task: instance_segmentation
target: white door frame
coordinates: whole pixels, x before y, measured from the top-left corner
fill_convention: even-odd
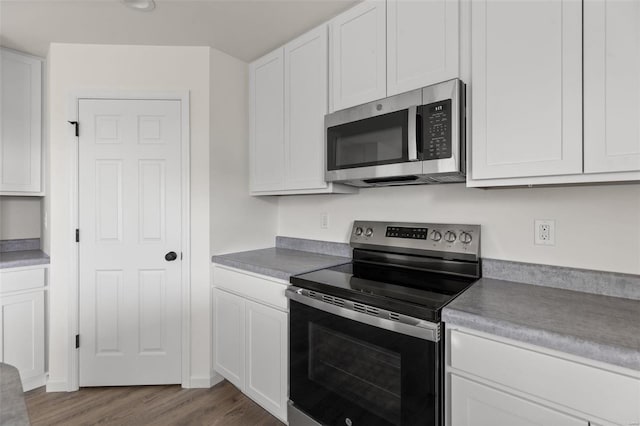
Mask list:
[[[79,101],[85,99],[144,100],[177,100],[181,102],[181,187],[182,191],[181,210],[182,219],[181,228],[182,240],[181,305],[181,365],[182,387],[190,387],[190,298],[191,292],[190,269],[190,117],[190,94],[188,90],[164,92],[152,91],[121,91],[83,90],[70,93],[67,116],[69,121],[78,121],[79,113]],[[70,275],[73,283],[69,286],[68,343],[68,376],[69,390],[79,390],[79,350],[75,349],[75,337],[79,332],[79,245],[70,237],[72,254]],[[73,166],[71,184],[71,191],[73,199],[72,214],[70,220],[71,229],[79,229],[79,138],[75,136],[75,129],[70,124],[69,137],[73,144]],[[82,132],[81,125],[78,131]]]

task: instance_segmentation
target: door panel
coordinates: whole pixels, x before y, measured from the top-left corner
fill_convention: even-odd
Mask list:
[[[581,2],[570,0],[548,0],[521,2],[479,0],[472,2],[472,178],[477,179],[575,174],[582,172],[582,23]]]
[[[628,171],[640,171],[640,1],[601,0],[584,2],[584,35],[585,39],[584,62],[584,123],[585,127],[584,144],[584,173]]]
[[[389,96],[459,77],[459,0],[387,0],[387,95]]]
[[[287,348],[288,336],[287,329],[288,317],[286,313],[277,310],[251,301],[246,301],[246,348],[247,364],[246,391],[249,396],[273,414],[282,419],[286,419],[288,393],[287,388],[288,383],[287,376],[288,357]]]
[[[245,300],[238,296],[216,289],[214,291],[214,337],[215,341],[214,348],[215,354],[214,358],[216,370],[229,381],[242,390],[245,386]]]
[[[451,426],[494,426],[498,425],[521,426],[537,426],[542,425],[565,426],[588,426],[588,422],[570,416],[526,400],[455,375],[451,375]]]
[[[41,155],[42,145],[41,141],[42,79],[42,62],[38,59],[5,49],[0,49],[0,109],[1,113],[0,124],[0,191],[34,193],[41,192]]]
[[[251,191],[267,191],[285,189],[284,160],[284,50],[280,48],[251,64],[250,69],[250,134],[251,148]]]
[[[386,97],[386,13],[384,1],[371,0],[363,2],[335,18],[331,23],[331,67],[332,106],[334,111],[369,102]]]
[[[181,337],[181,260],[170,262],[163,257],[170,251],[180,253],[181,237],[181,101],[155,100],[79,100],[80,137],[79,142],[79,226],[81,238],[79,247],[80,299],[80,386],[164,384],[181,382]]]
[[[328,38],[326,26],[322,26],[285,45],[285,143],[286,189],[321,189],[327,187],[324,177],[324,117],[328,109]]]

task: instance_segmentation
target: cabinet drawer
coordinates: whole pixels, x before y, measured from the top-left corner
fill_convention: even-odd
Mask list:
[[[41,288],[45,286],[45,268],[34,269],[0,272],[0,292],[7,292],[24,290],[37,288]]]
[[[215,286],[249,298],[261,303],[267,304],[282,310],[287,311],[288,307],[285,291],[288,285],[285,281],[272,279],[265,277],[264,278],[252,274],[218,265],[214,265],[213,281]]]
[[[497,341],[456,330],[450,330],[450,363],[451,367],[535,396],[611,421],[622,424],[632,424],[640,422],[640,379],[632,377],[518,346]]]

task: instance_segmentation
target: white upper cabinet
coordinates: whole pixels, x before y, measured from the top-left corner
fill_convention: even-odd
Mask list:
[[[384,1],[367,0],[350,9],[333,19],[330,24],[331,42],[331,77],[332,111],[340,110],[382,98],[386,97],[386,6]]]
[[[472,163],[471,174],[473,179],[481,179],[582,174],[582,2],[571,0],[517,2],[478,0],[471,2],[471,68],[472,124],[471,129]]]
[[[585,128],[584,145],[584,173],[631,171],[640,171],[640,1],[599,0],[584,2],[584,121]]]
[[[387,95],[389,96],[459,77],[459,0],[387,0]]]
[[[42,188],[41,155],[42,148],[41,135],[42,81],[42,61],[38,58],[5,49],[0,49],[0,91],[1,95],[0,130],[0,194],[31,195],[41,195]]]
[[[328,187],[324,177],[324,116],[328,110],[328,38],[326,26],[321,26],[291,42],[285,46],[285,69],[284,73],[285,89],[285,169],[287,189],[320,189]]]
[[[250,65],[250,137],[251,190],[256,191],[285,189],[284,156],[284,49],[281,48],[259,59]]]
[[[338,193],[355,192],[352,188],[325,182],[324,117],[328,110],[328,25],[322,25],[292,41],[286,45],[252,63],[250,67],[250,131],[251,195],[276,195],[322,193]]]

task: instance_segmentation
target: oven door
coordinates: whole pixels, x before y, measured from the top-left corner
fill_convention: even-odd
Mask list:
[[[290,426],[313,424],[306,421],[296,423],[295,419],[311,417],[319,424],[326,425],[372,426],[393,425],[397,426],[420,425],[439,426],[441,419],[441,342],[431,341],[372,325],[385,321],[367,314],[352,311],[340,312],[343,308],[311,299],[312,307],[300,296],[297,301],[290,296],[289,345],[289,358],[290,398],[294,413],[290,418]],[[319,303],[331,307],[326,310]]]
[[[418,143],[417,120],[417,109],[421,102],[421,90],[417,90],[389,98],[330,114],[325,117],[326,165],[326,181],[343,181],[405,175],[422,174],[422,166],[419,160],[419,150],[423,144]]]

